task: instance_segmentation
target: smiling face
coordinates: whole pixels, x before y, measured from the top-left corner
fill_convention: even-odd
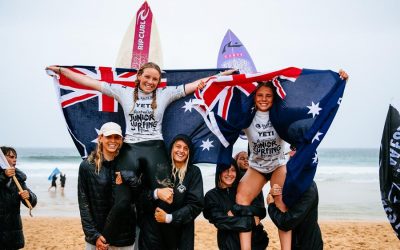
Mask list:
[[[232,186],[235,181],[236,177],[236,171],[235,167],[231,165],[231,167],[227,169],[222,172],[221,172],[220,176],[220,180],[219,185],[221,188],[227,188]]]
[[[172,157],[175,165],[178,167],[185,163],[186,163],[187,160],[189,155],[189,148],[187,144],[184,141],[180,140],[175,141],[172,148]]]
[[[247,153],[245,152],[240,152],[237,157],[237,165],[238,165],[240,169],[245,170],[247,170],[249,166],[248,157]]]
[[[256,103],[257,110],[264,112],[268,111],[272,106],[274,96],[273,91],[270,87],[262,86],[257,91],[254,97],[255,105]]]
[[[99,138],[99,144],[100,142],[103,146],[103,153],[105,156],[114,157],[120,148],[123,142],[122,137],[122,136],[115,134],[113,134],[108,136],[100,135]]]
[[[148,94],[154,91],[157,87],[160,81],[161,76],[159,71],[157,69],[153,68],[146,68],[142,71],[144,72],[140,74],[139,73],[137,77],[139,81],[139,86],[141,90],[147,94]]]

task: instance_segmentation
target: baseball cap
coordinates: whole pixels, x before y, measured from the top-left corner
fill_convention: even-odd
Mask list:
[[[100,134],[99,135],[109,136],[110,135],[116,134],[122,136],[122,131],[120,125],[116,124],[118,123],[110,122],[106,122],[108,123],[103,124],[100,130]]]

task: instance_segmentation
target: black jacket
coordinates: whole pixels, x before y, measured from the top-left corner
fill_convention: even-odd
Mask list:
[[[281,212],[274,204],[270,204],[268,208],[268,212],[272,220],[279,229],[286,231],[292,230],[292,249],[303,249],[312,250],[323,249],[323,243],[320,229],[318,223],[318,190],[315,182],[313,182],[311,186],[291,208],[285,213]]]
[[[18,249],[24,247],[24,239],[22,223],[20,213],[20,205],[21,201],[26,206],[27,206],[25,202],[20,197],[18,193],[18,189],[13,180],[5,175],[4,170],[0,169],[0,249]],[[27,178],[25,174],[17,168],[16,171],[16,176],[20,183],[23,190],[28,190],[30,196],[29,201],[34,208],[37,202],[37,197],[31,190],[27,188],[25,182]]]
[[[204,202],[203,183],[200,169],[195,165],[189,165],[184,179],[181,185],[178,181],[175,181],[173,202],[170,207],[169,210],[172,215],[172,220],[170,224],[166,224],[167,230],[176,230],[177,234],[175,233],[177,249],[187,250],[194,249],[194,220],[201,212],[203,210]]]
[[[114,162],[104,161],[99,173],[96,173],[94,164],[84,160],[81,164],[79,169],[78,184],[78,199],[82,225],[85,236],[85,240],[89,243],[95,245],[97,239],[102,233],[108,215],[113,204]],[[134,207],[131,207],[131,213],[128,217],[127,223],[125,223],[118,228],[118,232],[116,237],[112,239],[106,239],[112,246],[128,246],[133,244],[135,240],[135,212]]]
[[[154,216],[155,207],[157,206],[157,201],[152,200],[153,206],[149,211],[152,213],[146,213],[142,226],[141,236],[144,240],[140,248],[146,249],[171,250],[175,249],[186,250],[194,250],[194,232],[195,228],[194,221],[196,217],[200,214],[203,208],[204,204],[203,183],[200,169],[195,165],[189,165],[181,186],[178,181],[174,181],[174,188],[173,204],[163,208],[167,213],[172,215],[172,221],[169,223],[159,223],[155,221]],[[153,191],[149,195],[153,196]]]
[[[154,190],[142,190],[141,206],[140,210],[143,211],[143,220],[141,220],[141,227],[140,242],[139,249],[171,249],[190,250],[194,249],[194,220],[202,211],[204,204],[203,182],[200,169],[195,165],[191,164],[191,160],[194,152],[190,138],[185,135],[181,134],[172,139],[170,152],[175,141],[182,140],[189,146],[189,160],[186,173],[181,185],[179,182],[179,178],[174,179],[171,173],[171,177],[174,194],[173,195],[173,203],[169,205],[158,200],[154,200],[153,194]],[[158,223],[154,218],[155,207],[160,207],[167,213],[172,215],[172,219],[171,223]]]
[[[205,204],[203,213],[204,217],[210,221],[218,229],[217,236],[218,245],[219,249],[235,250],[240,248],[239,232],[252,231],[252,249],[266,249],[269,241],[268,234],[264,231],[261,223],[257,226],[255,226],[254,216],[259,216],[261,221],[266,215],[266,210],[264,206],[264,201],[262,191],[245,213],[248,216],[228,216],[227,214],[229,210],[233,211],[235,206],[236,193],[237,189],[237,184],[235,184],[230,188],[226,188],[224,189],[217,187],[207,192],[205,196]],[[237,175],[236,180],[239,180],[241,176],[237,167]],[[219,174],[217,169],[216,180],[216,186]]]

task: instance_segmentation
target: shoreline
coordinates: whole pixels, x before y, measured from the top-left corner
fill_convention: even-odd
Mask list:
[[[399,241],[396,236],[388,221],[355,221],[320,220],[319,223],[321,228],[324,245],[324,249],[398,249],[399,245]],[[25,239],[25,249],[84,249],[84,236],[79,217],[50,217],[42,216],[32,217],[23,216],[23,223]],[[217,249],[216,228],[203,218],[197,218],[195,224],[195,249]],[[272,222],[268,219],[264,219],[263,224],[270,238],[268,249],[279,249],[279,240],[277,231]]]

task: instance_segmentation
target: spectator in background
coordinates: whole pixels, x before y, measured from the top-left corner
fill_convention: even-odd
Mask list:
[[[24,239],[22,222],[20,214],[20,207],[21,201],[27,208],[28,206],[24,200],[27,199],[31,204],[33,208],[37,202],[37,196],[27,187],[25,182],[27,177],[22,171],[16,168],[17,157],[17,153],[15,149],[10,147],[3,147],[1,149],[7,160],[11,168],[4,169],[0,168],[0,249],[19,249],[24,247],[25,243]],[[19,192],[18,188],[11,178],[15,176],[19,182],[23,190],[22,192]]]
[[[60,180],[61,188],[61,192],[64,193],[64,191],[66,180],[66,174],[60,173]]]
[[[237,164],[242,175],[246,172],[249,166],[248,157],[248,153],[245,151],[241,151],[237,153],[234,158]]]

